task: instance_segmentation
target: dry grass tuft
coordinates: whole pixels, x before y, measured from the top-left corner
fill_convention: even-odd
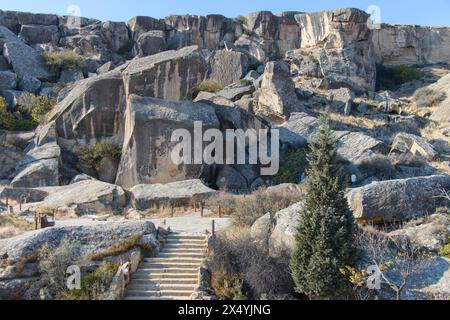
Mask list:
[[[118,242],[109,248],[95,253],[90,256],[90,259],[94,261],[98,261],[108,257],[118,256],[119,255],[127,252],[137,246],[140,239],[140,238],[145,234],[142,233],[135,235],[125,240],[121,241]]]

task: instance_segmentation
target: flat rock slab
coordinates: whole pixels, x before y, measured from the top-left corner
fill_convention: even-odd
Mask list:
[[[159,205],[173,201],[178,201],[189,200],[195,197],[200,198],[212,195],[218,192],[206,186],[199,180],[186,180],[188,181],[183,181],[165,184],[142,185],[138,185],[130,189],[131,200],[133,207],[139,210],[145,210],[150,208],[155,205]]]

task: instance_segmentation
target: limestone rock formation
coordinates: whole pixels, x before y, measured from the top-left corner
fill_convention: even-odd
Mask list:
[[[431,85],[427,88],[433,90],[437,94],[443,94],[446,98],[437,106],[437,110],[432,115],[431,119],[437,122],[444,123],[450,123],[450,75],[446,75],[440,79],[437,83]]]
[[[405,64],[410,65],[423,64],[450,63],[450,28],[446,27],[432,27],[405,25],[395,25],[383,24],[377,29],[373,30],[372,39],[376,59],[377,63],[387,65],[401,65]]]
[[[137,185],[130,189],[129,194],[130,192],[131,203],[134,208],[138,210],[145,210],[154,207],[171,204],[184,205],[182,204],[189,205],[194,199],[198,202],[205,198],[213,195],[218,192],[206,186],[199,180],[187,180],[185,181],[175,182],[167,184],[157,184]]]
[[[430,161],[436,160],[439,155],[432,145],[423,138],[412,134],[402,133],[398,133],[394,139],[392,146],[391,153],[394,152],[404,153],[405,151],[415,155],[419,155]]]
[[[141,97],[133,94],[129,99],[125,119],[124,146],[116,183],[125,187],[131,187],[141,184],[167,183],[176,181],[201,178],[205,169],[205,165],[185,165],[179,166],[171,161],[171,148],[180,142],[171,142],[171,136],[174,129],[185,129],[194,137],[194,121],[201,121],[204,129],[219,127],[219,121],[212,106],[200,103],[182,102]]]
[[[299,103],[295,91],[295,87],[291,78],[288,64],[283,61],[277,61],[275,62],[269,62],[266,66],[262,79],[261,87],[257,92],[258,103],[256,107],[255,113],[262,116],[270,118],[282,118],[289,117],[292,112],[298,111]]]
[[[217,50],[212,53],[208,60],[210,71],[208,75],[209,79],[225,87],[238,81],[243,78],[247,73],[249,66],[250,61],[246,54],[240,52],[223,50]]]
[[[436,176],[420,177],[401,180],[396,180],[376,182],[366,186],[352,190],[348,195],[349,204],[357,219],[378,223],[400,221],[424,216],[433,212],[437,208],[445,205],[448,200],[439,198],[443,189],[447,190],[450,189],[450,175]]]
[[[182,100],[191,100],[196,85],[200,83],[205,79],[207,72],[207,65],[205,60],[196,46],[192,46],[183,48],[177,51],[168,51],[158,54],[131,61],[124,69],[123,74],[126,95],[135,94],[163,99]]]
[[[144,33],[140,35],[136,42],[134,49],[134,55],[136,56],[143,57],[156,54],[160,52],[165,51],[167,47],[165,36],[165,32],[157,30],[152,30],[154,31],[149,31]]]
[[[376,68],[371,39],[371,32],[367,25],[369,15],[362,11],[353,9],[337,9],[339,10],[315,13],[299,14],[295,16],[301,28],[301,50],[293,56],[309,56],[309,62],[312,66],[310,76],[316,76],[320,69],[321,88],[330,89],[346,87],[356,92],[373,91],[375,87]]]

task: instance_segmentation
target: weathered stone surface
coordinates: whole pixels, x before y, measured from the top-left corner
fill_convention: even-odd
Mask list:
[[[288,64],[283,61],[268,62],[263,75],[261,87],[257,92],[258,103],[255,110],[256,114],[271,118],[282,118],[289,117],[292,112],[296,111],[298,101],[295,92],[295,86],[291,78]]]
[[[300,223],[299,218],[299,212],[304,204],[300,202],[289,207],[276,213],[274,217],[274,227],[271,235],[269,241],[269,248],[271,256],[278,256],[284,252],[293,252],[295,245],[295,236],[298,225]]]
[[[8,71],[0,71],[0,90],[6,90],[15,89],[17,84],[17,76],[15,73]]]
[[[18,162],[22,159],[24,150],[29,143],[34,137],[34,132],[27,133],[5,132],[0,135],[0,154],[2,155],[0,158],[0,180],[5,179],[12,179],[14,176],[16,167]]]
[[[9,69],[8,60],[7,62],[6,58],[1,55],[0,56],[0,71],[8,71]],[[3,50],[3,49],[0,45],[0,52],[4,51]]]
[[[252,225],[251,230],[251,234],[252,238],[262,243],[266,243],[271,234],[272,227],[273,225],[273,221],[271,213],[267,213],[267,214],[260,218]]]
[[[249,187],[246,179],[239,171],[234,168],[230,166],[224,166],[219,172],[217,176],[216,183],[217,187],[222,190],[233,192],[237,192],[245,190]]]
[[[96,70],[97,74],[103,74],[113,70],[114,68],[114,64],[110,61],[104,64]]]
[[[213,195],[218,192],[206,186],[199,180],[187,180],[167,184],[137,185],[130,189],[130,196],[133,207],[138,210],[145,210],[154,207],[166,204],[183,202],[188,203],[194,198],[198,200]]]
[[[38,207],[51,208],[61,210],[73,211],[80,215],[91,214],[95,214],[108,212],[109,214],[113,210],[119,210],[125,206],[126,198],[125,193],[121,187],[95,180],[85,180],[70,185],[49,189],[49,196],[41,203],[35,205]],[[41,190],[47,191],[46,188]]]
[[[402,150],[406,150],[411,153],[415,155],[419,155],[430,161],[436,160],[439,155],[438,153],[431,144],[427,142],[424,138],[412,134],[404,133],[400,133],[395,136],[392,146],[391,152],[398,152],[402,153]]]
[[[199,103],[181,102],[151,98],[144,98],[133,94],[129,99],[125,120],[125,127],[123,152],[116,183],[125,187],[131,187],[140,184],[166,183],[189,179],[196,179],[201,177],[205,167],[204,165],[185,165],[179,166],[173,163],[171,159],[172,148],[180,142],[171,142],[171,136],[174,129],[186,129],[193,137],[194,121],[201,121],[203,125],[203,130],[219,127],[219,121],[212,106]]]
[[[57,248],[62,240],[71,240],[76,242],[79,256],[96,253],[109,248],[118,242],[140,234],[143,235],[151,235],[156,237],[156,230],[154,224],[148,221],[144,222],[134,221],[127,221],[123,222],[114,222],[98,223],[91,225],[49,228],[31,232],[6,240],[0,240],[0,257],[6,257],[8,262],[16,263],[21,257],[25,257],[38,250],[47,244],[52,248]]]
[[[208,78],[213,81],[225,87],[238,81],[244,77],[247,73],[249,65],[249,59],[246,54],[240,52],[224,50],[219,50],[213,52],[209,58],[208,63],[210,67],[210,70],[208,74]]]
[[[384,111],[384,112],[391,113],[400,113],[403,106],[403,102],[399,99],[396,96],[393,92],[389,91],[381,91],[383,92],[379,92],[374,96],[374,100],[378,102],[378,107]]]
[[[61,73],[59,80],[60,83],[67,83],[79,81],[84,79],[84,76],[82,71],[78,70],[63,70]]]
[[[450,122],[450,75],[445,75],[447,76],[442,77],[438,82],[428,87],[429,89],[434,90],[438,95],[443,93],[446,95],[446,99],[440,103],[436,110],[431,117],[431,120],[442,123],[446,123]]]
[[[149,31],[144,33],[140,35],[136,42],[134,49],[134,55],[136,56],[143,57],[153,55],[166,50],[167,49],[167,45],[165,37],[165,31],[155,30],[153,31]]]
[[[376,182],[366,186],[352,190],[347,196],[351,207],[357,219],[377,222],[388,222],[405,220],[424,216],[433,212],[437,207],[444,206],[448,200],[437,198],[441,193],[442,189],[450,189],[450,175],[444,175],[440,176],[432,176],[380,182]]]
[[[164,20],[160,19],[156,19],[151,17],[141,16],[136,16],[129,20],[127,24],[132,34],[132,39],[136,40],[144,33],[154,30],[164,31],[165,27]]]
[[[419,219],[410,223],[404,228],[391,232],[387,235],[394,238],[397,237],[402,237],[406,236],[419,246],[433,252],[438,253],[441,248],[447,243],[447,238],[450,231],[450,217],[440,214],[436,214],[428,217]]]
[[[168,49],[178,49],[187,46],[195,45],[205,49],[215,50],[223,48],[225,43],[231,43],[234,41],[235,31],[235,24],[233,20],[220,15],[195,16],[193,15],[173,15],[165,18],[166,30],[169,32],[168,37]]]
[[[337,143],[337,147],[338,155],[345,160],[356,164],[360,164],[363,160],[375,154],[388,154],[388,146],[384,143],[371,137],[361,133],[355,132],[345,133],[347,132],[336,132],[336,134],[338,139]]]
[[[292,113],[288,121],[279,127],[277,127],[280,131],[280,140],[283,144],[287,144],[296,147],[300,147],[306,145],[306,141],[311,142],[314,136],[320,125],[318,119],[309,115],[305,113]]]
[[[37,93],[40,89],[41,85],[41,81],[38,79],[29,75],[25,75],[21,80],[20,82],[20,86],[22,90],[28,92],[33,93]]]
[[[58,23],[58,19],[57,15],[51,14],[30,13],[26,12],[17,12],[17,15],[19,24],[24,25],[57,25]]]
[[[49,115],[49,119],[56,121],[56,130],[58,137],[66,139],[74,139],[83,137],[83,139],[92,139],[113,137],[119,132],[120,122],[123,114],[122,111],[125,107],[125,100],[122,77],[120,71],[113,71],[108,73],[80,81],[74,87]]]
[[[41,25],[22,25],[20,30],[19,37],[24,40],[27,44],[31,45],[35,44],[52,43],[57,44],[59,40],[60,36],[58,27],[55,25],[47,25],[49,26]]]
[[[217,93],[217,96],[219,96],[227,99],[234,102],[240,99],[244,96],[253,94],[255,91],[255,89],[253,85],[247,86],[237,83],[238,84],[231,85],[224,88],[224,89]]]
[[[346,115],[350,115],[350,114],[352,110],[353,100],[355,97],[355,95],[350,89],[346,88],[340,88],[342,89],[329,90],[329,93],[328,98],[331,102],[331,108],[336,111],[342,114]]]
[[[123,22],[115,22],[107,21],[102,24],[102,33],[110,50],[114,52],[119,52],[125,48],[128,44],[130,40],[128,32],[127,25]]]
[[[134,94],[138,94],[143,96],[152,97],[163,99],[184,100],[191,100],[195,86],[204,80],[207,72],[207,67],[206,62],[196,46],[192,46],[175,51],[168,51],[151,56],[133,60],[129,64],[123,72],[125,87],[125,91],[127,95]]]
[[[346,87],[356,92],[373,91],[375,87],[376,68],[371,39],[371,31],[367,25],[369,15],[361,10],[353,9],[337,9],[339,10],[300,14],[294,16],[301,28],[301,50],[294,54],[300,56],[299,62],[305,60],[300,57],[305,55],[312,57],[305,63],[311,65],[307,68],[311,70],[309,76],[315,76],[320,71],[321,82],[320,87],[324,89],[334,89],[342,87]],[[299,68],[306,64],[302,63]]]
[[[18,33],[20,29],[20,25],[19,20],[17,16],[17,12],[13,11],[6,11],[0,10],[0,25],[4,26],[13,32],[17,34]]]
[[[36,50],[27,45],[9,30],[1,25],[0,27],[0,38],[4,38],[3,54],[18,76],[21,80],[26,75],[40,79],[47,79],[50,75],[44,65],[40,55]]]
[[[23,202],[27,203],[32,202],[40,202],[44,200],[49,194],[49,193],[43,190],[28,188],[12,188],[6,187],[0,194],[0,198],[3,199],[9,198],[10,203],[16,202],[15,203]]]
[[[299,26],[294,17],[299,12],[285,12],[275,15],[267,11],[251,13],[245,17],[245,20],[240,27],[244,32],[235,42],[236,46],[245,50],[261,62],[266,62],[270,60],[279,59],[283,58],[286,52],[300,47],[301,32]]]
[[[402,65],[406,64],[410,65],[423,64],[450,63],[450,28],[446,27],[431,27],[407,25],[394,25],[382,24],[381,28],[373,30],[372,35],[372,41],[374,48],[377,63],[388,65]]]

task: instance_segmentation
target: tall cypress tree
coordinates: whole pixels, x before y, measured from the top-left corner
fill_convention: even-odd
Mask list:
[[[313,298],[329,298],[338,297],[346,287],[346,281],[339,269],[353,264],[356,256],[355,244],[356,224],[345,197],[345,188],[336,159],[337,155],[336,141],[327,118],[323,117],[320,122],[321,126],[310,147],[308,158],[309,166],[306,184],[306,193],[304,205],[299,213],[300,217],[296,237],[296,246],[291,261],[292,275],[298,292]]]

